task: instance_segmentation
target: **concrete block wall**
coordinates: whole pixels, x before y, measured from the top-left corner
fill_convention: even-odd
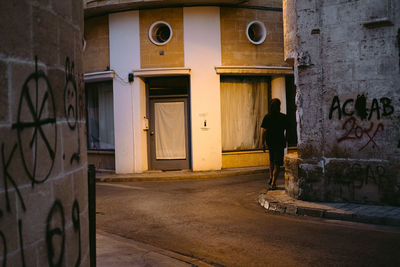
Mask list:
[[[293,195],[305,199],[370,203],[384,203],[400,205],[400,57],[399,53],[400,39],[399,35],[400,21],[398,16],[400,5],[399,1],[326,1],[306,0],[288,1],[283,1],[284,11],[285,36],[293,43],[285,43],[285,56],[294,62],[297,91],[296,97],[298,132],[298,157],[301,162],[293,165],[287,165],[288,171],[287,182],[298,180],[298,189],[294,190],[291,184],[288,192]],[[297,179],[292,173],[298,173]]]
[[[0,5],[0,91],[0,260],[1,266],[89,266],[87,176],[87,165],[84,103],[84,92],[82,80],[82,53],[83,21],[82,0],[68,1],[2,1]]]

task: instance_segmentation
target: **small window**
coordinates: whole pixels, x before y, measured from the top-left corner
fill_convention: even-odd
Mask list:
[[[113,103],[113,92],[112,81],[102,82],[88,83],[85,85],[86,89],[87,111],[87,142],[89,150],[114,150],[114,126]]]
[[[252,21],[247,25],[246,34],[250,42],[256,45],[263,43],[266,37],[267,33],[265,26],[262,22],[258,21]]]
[[[150,26],[149,33],[149,38],[154,44],[159,45],[163,45],[169,42],[172,37],[173,31],[172,33],[172,29],[169,24],[163,21],[158,21],[154,23]]]

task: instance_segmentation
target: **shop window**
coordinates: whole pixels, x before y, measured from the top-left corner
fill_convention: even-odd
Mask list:
[[[264,116],[268,111],[268,99],[269,77],[239,77],[221,76],[221,115],[222,137],[222,151],[229,151],[252,150],[262,149],[262,134],[261,123]]]
[[[246,31],[246,35],[249,41],[254,44],[257,45],[263,43],[266,37],[267,33],[264,23],[263,23],[259,21],[251,21],[247,26]]]
[[[113,96],[112,81],[103,82],[89,83],[85,85],[86,89],[87,109],[87,134],[88,150],[114,150],[114,126],[113,103]]]
[[[150,26],[149,33],[149,38],[154,44],[159,45],[163,45],[169,42],[172,37],[172,29],[169,24],[163,21],[158,21],[154,23]]]

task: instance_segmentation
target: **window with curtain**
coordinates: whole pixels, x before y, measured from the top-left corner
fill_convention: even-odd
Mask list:
[[[268,111],[268,93],[269,77],[239,77],[221,76],[221,106],[222,140],[222,151],[234,151],[262,149],[262,132],[261,125],[263,117]]]
[[[105,82],[91,83],[86,84],[87,113],[87,119],[88,149],[99,150],[114,150],[114,126],[113,103],[113,96],[112,81]]]

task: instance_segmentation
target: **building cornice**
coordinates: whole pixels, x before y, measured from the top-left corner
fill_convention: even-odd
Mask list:
[[[277,1],[266,1],[261,4],[259,2],[255,2],[239,0],[167,0],[134,0],[130,1],[124,0],[83,0],[85,18],[93,17],[113,13],[134,10],[148,9],[171,8],[202,6],[215,6],[237,8],[241,8],[263,10],[282,12],[282,5],[277,3]]]

